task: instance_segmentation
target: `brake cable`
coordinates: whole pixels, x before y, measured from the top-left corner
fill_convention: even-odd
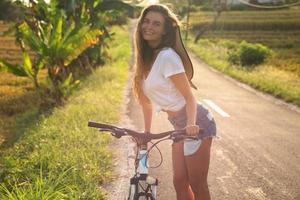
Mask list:
[[[157,168],[161,166],[163,162],[163,157],[161,152],[157,145],[161,142],[167,140],[171,139],[170,138],[166,138],[162,139],[156,142],[155,143],[151,142],[152,145],[151,146],[147,151],[146,158],[146,164],[149,157],[151,150],[155,147],[158,151],[160,155],[160,161],[158,165],[154,166],[146,166],[149,168]]]

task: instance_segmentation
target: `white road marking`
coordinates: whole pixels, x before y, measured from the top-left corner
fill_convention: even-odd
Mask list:
[[[207,99],[203,99],[204,102],[213,109],[219,114],[223,117],[229,117],[231,116],[227,113],[217,105],[211,100]]]

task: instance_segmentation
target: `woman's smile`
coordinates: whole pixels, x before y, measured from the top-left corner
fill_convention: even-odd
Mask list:
[[[146,31],[146,30],[142,33],[144,33],[144,36],[152,36],[154,34],[153,31]]]

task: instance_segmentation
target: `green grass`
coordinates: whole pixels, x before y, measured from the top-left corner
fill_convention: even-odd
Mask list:
[[[300,78],[300,59],[299,55],[300,51],[300,7],[297,9],[266,11],[233,11],[223,12],[218,20],[217,27],[213,30],[205,32],[201,37],[201,39],[208,39],[217,43],[220,40],[228,40],[238,42],[240,42],[244,40],[251,43],[260,43],[272,49],[274,55],[269,64],[274,67],[282,70],[298,74]],[[197,13],[193,13],[191,18],[193,34],[197,32],[197,27],[201,26],[206,23],[212,20],[213,14],[212,12],[199,12]],[[294,24],[294,27],[290,28],[287,27],[288,24]],[[231,24],[230,27],[226,25]]]
[[[227,61],[228,43],[232,43],[230,41],[226,41],[220,40],[218,42],[214,41],[206,40],[201,40],[197,45],[190,41],[187,43],[189,48],[206,63],[220,71],[249,85],[262,91],[269,93],[286,101],[291,102],[299,106],[300,106],[300,79],[298,74],[287,70],[281,69],[271,64],[273,63],[272,59],[266,63],[257,67],[253,70],[247,70],[239,66],[235,66],[231,64]]]
[[[190,48],[202,59],[210,65],[226,74],[252,86],[253,87],[300,106],[300,59],[299,55],[300,51],[300,7],[296,7],[292,9],[253,11],[230,11],[222,12],[221,17],[218,19],[216,27],[212,30],[205,32],[202,36],[198,44],[189,43]],[[229,45],[244,40],[250,43],[259,43],[268,47],[273,51],[273,55],[265,64],[261,65],[253,70],[246,70],[239,66],[232,66],[227,60]],[[208,23],[212,22],[214,13],[212,12],[196,12],[191,15],[192,30],[193,34],[197,33],[198,28]]]
[[[41,116],[34,123],[30,123],[28,119],[35,118],[37,110],[33,109],[24,116],[19,118],[18,125],[22,126],[24,131],[19,139],[10,147],[1,150],[0,163],[0,199],[7,199],[11,200],[18,199],[48,199],[104,199],[104,196],[99,188],[100,185],[109,180],[112,165],[111,160],[111,155],[107,150],[107,146],[111,137],[100,133],[87,127],[87,123],[89,119],[105,122],[116,123],[119,119],[120,115],[119,111],[123,100],[123,90],[125,82],[127,79],[128,63],[130,52],[129,38],[126,30],[119,28],[113,28],[116,33],[115,39],[111,44],[111,61],[104,66],[96,70],[92,75],[82,82],[79,90],[73,93],[65,106],[55,108],[50,112]]]

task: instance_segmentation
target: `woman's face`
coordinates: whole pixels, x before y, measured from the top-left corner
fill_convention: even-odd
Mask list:
[[[165,20],[163,16],[163,15],[158,12],[149,11],[144,18],[142,22],[141,30],[143,39],[147,41],[147,42],[151,47],[155,47],[159,45],[162,39],[162,37],[165,33],[164,22],[165,24]]]

